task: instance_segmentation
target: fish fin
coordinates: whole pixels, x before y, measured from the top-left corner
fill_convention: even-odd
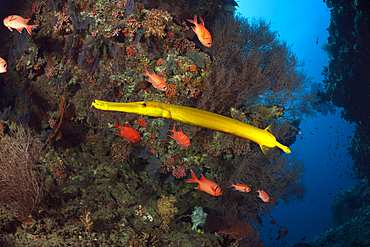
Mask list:
[[[203,180],[207,180],[203,175],[202,173],[201,175],[201,182]]]
[[[10,27],[7,28],[11,31],[12,31],[14,30]]]
[[[117,117],[115,117],[116,119],[117,124],[117,128],[121,126]]]
[[[194,24],[198,24],[197,21],[197,17],[195,14],[194,19],[195,20],[188,19],[186,19],[190,22]]]
[[[265,156],[267,153],[267,152],[270,148],[263,145],[260,145],[260,147],[262,151],[264,154]]]
[[[141,75],[149,75],[149,72],[146,66],[144,64],[145,73],[141,73]]]
[[[167,130],[172,132],[175,133],[175,123],[173,123],[173,129],[172,130],[168,129]],[[172,137],[172,136],[171,135],[171,137]]]
[[[29,34],[31,35],[32,33],[32,29],[38,26],[39,25],[27,25],[26,29]]]
[[[279,143],[276,143],[277,148],[278,147],[286,153],[288,154],[292,152],[291,151],[290,148]]]
[[[195,27],[194,26],[190,27],[192,28],[195,33]]]
[[[16,30],[21,33],[22,33],[22,28],[17,28]]]
[[[189,179],[185,181],[187,182],[194,182],[199,183],[199,180],[196,176],[192,170],[190,170],[192,177],[192,179]]]
[[[265,130],[271,133],[271,123],[269,126],[265,128]]]
[[[204,20],[200,15],[199,18],[203,26],[205,26]]]
[[[194,24],[196,23],[192,20],[190,19],[189,19],[186,20]]]

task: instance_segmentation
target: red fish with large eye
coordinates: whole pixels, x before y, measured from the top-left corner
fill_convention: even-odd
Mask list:
[[[171,130],[167,130],[174,133],[172,137],[170,134],[170,137],[174,139],[179,144],[183,147],[187,148],[190,147],[190,141],[189,137],[184,134],[180,127],[180,131],[176,131],[175,128],[175,124],[173,124],[173,129]]]
[[[203,45],[207,47],[211,47],[212,43],[212,38],[210,32],[205,28],[205,24],[203,19],[200,16],[201,24],[198,24],[197,20],[197,16],[195,14],[194,19],[195,20],[186,19],[190,22],[196,25],[194,26],[196,27],[192,26],[193,31],[196,33],[196,34],[199,40]]]
[[[38,26],[39,25],[29,25],[27,24],[30,19],[24,19],[23,17],[16,15],[12,15],[5,18],[4,18],[3,22],[6,27],[11,31],[14,29],[18,30],[21,34],[24,28],[26,28],[27,32],[31,35],[32,33],[32,29]]]
[[[194,182],[199,184],[197,188],[196,186],[195,189],[201,190],[213,196],[218,196],[222,195],[222,189],[214,182],[205,178],[202,174],[201,176],[201,180],[198,179],[192,170],[191,169],[191,173],[193,178],[191,179],[186,180],[186,182]]]
[[[143,75],[150,77],[146,80],[149,82],[157,89],[161,91],[167,91],[167,86],[165,80],[161,77],[155,74],[153,70],[151,75],[146,66],[144,66],[145,72],[140,74]]]
[[[231,185],[227,187],[234,187],[233,191],[234,190],[238,190],[238,191],[247,193],[251,191],[250,187],[244,184],[238,184],[240,183],[233,184],[230,180]]]
[[[6,61],[2,58],[0,56],[0,73],[4,73],[7,72],[7,65]]]
[[[262,201],[267,202],[271,201],[270,200],[269,196],[268,195],[265,191],[261,190],[259,190],[255,191],[259,194],[258,197],[260,197]]]
[[[126,121],[126,126],[121,126],[117,117],[116,118],[117,122],[117,126],[114,126],[109,129],[116,129],[114,128],[120,129],[120,132],[116,132],[116,134],[123,136],[127,141],[134,143],[139,143],[141,140],[139,133],[134,129],[128,126],[128,124]]]

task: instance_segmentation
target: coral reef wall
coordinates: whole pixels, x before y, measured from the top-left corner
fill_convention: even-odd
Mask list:
[[[358,178],[369,177],[370,173],[369,163],[367,161],[370,157],[370,116],[368,113],[370,86],[369,88],[370,79],[369,74],[365,72],[370,65],[368,58],[370,54],[369,41],[370,43],[369,28],[370,4],[368,1],[348,0],[329,0],[325,2],[330,9],[331,17],[328,41],[323,47],[329,57],[329,66],[324,69],[325,81],[325,92],[321,97],[326,101],[332,101],[336,106],[343,107],[342,116],[349,121],[358,123],[355,133],[349,152],[354,160],[354,172]]]
[[[0,241],[16,246],[230,246],[243,243],[252,246],[262,245],[255,224],[261,224],[261,215],[268,214],[272,217],[274,207],[281,202],[288,204],[305,197],[304,167],[294,154],[284,157],[280,148],[270,148],[264,155],[259,146],[252,141],[223,133],[164,119],[126,113],[97,110],[90,105],[96,99],[113,102],[155,101],[198,108],[227,116],[257,128],[268,129],[282,145],[289,146],[295,141],[301,119],[312,112],[311,95],[304,95],[306,78],[289,46],[263,21],[249,22],[241,17],[233,18],[235,1],[202,1],[68,0],[35,1],[24,4],[14,13],[28,19],[30,24],[38,25],[31,34],[7,31],[6,48],[1,50],[1,55],[8,63],[8,72],[0,74],[0,166],[4,171],[2,176],[12,173],[14,167],[25,172],[17,183],[0,183],[0,207],[2,220],[0,224]],[[202,45],[187,19],[193,19],[195,15],[203,21],[214,39],[211,48]],[[213,191],[223,192],[216,197],[208,189],[196,190],[197,184],[186,182],[192,169],[199,179],[201,175],[218,186]],[[185,147],[169,136],[173,126],[189,138],[191,147]],[[202,222],[193,227],[192,213],[196,207],[202,207],[204,211]],[[230,181],[250,190],[231,190]],[[235,39],[224,40],[230,30],[236,30]],[[259,198],[261,190],[268,194],[269,200]],[[165,83],[166,90],[158,90],[157,83]],[[12,150],[19,141],[23,145],[20,150]],[[140,136],[140,142],[130,140],[132,136]],[[26,184],[33,184],[28,190]]]

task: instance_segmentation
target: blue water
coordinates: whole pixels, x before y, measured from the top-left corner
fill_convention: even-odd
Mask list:
[[[259,229],[262,242],[265,246],[284,246],[296,243],[302,240],[307,241],[320,234],[327,229],[332,228],[330,205],[335,195],[339,194],[341,189],[347,189],[359,181],[351,179],[351,173],[352,161],[347,152],[354,125],[340,118],[340,109],[336,109],[336,114],[305,119],[300,126],[302,134],[295,144],[291,146],[291,150],[298,155],[308,169],[306,173],[306,183],[308,190],[306,198],[303,202],[298,202],[293,205],[280,205],[270,212],[278,224],[288,228],[288,235],[277,241],[279,227],[271,225],[269,216],[263,218],[263,224]],[[281,39],[292,45],[292,50],[304,64],[303,69],[314,82],[322,82],[323,78],[321,74],[324,65],[328,65],[328,57],[320,47],[327,41],[328,33],[326,29],[329,25],[330,17],[330,11],[322,0],[301,0],[297,1],[287,0],[261,0],[257,1],[238,1],[239,7],[236,12],[252,21],[261,18],[271,22],[271,28],[279,33]]]

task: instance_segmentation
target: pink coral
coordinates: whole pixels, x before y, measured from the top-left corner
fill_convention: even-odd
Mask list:
[[[177,168],[172,171],[173,176],[177,178],[181,178],[186,176],[186,173],[184,168],[180,166],[177,167]]]

